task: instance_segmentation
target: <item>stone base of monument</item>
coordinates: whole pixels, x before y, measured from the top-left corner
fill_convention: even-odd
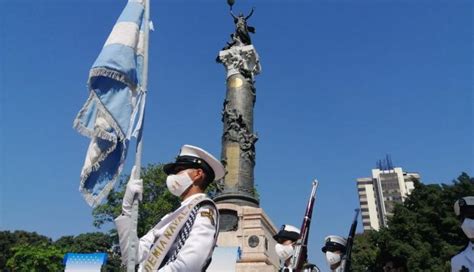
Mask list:
[[[236,265],[236,272],[273,272],[278,270],[279,266],[279,260],[275,252],[275,242],[272,237],[278,230],[265,213],[262,208],[258,208],[249,206],[241,206],[230,203],[216,203],[221,216],[220,223],[220,231],[217,243],[218,247],[240,247],[239,254]]]

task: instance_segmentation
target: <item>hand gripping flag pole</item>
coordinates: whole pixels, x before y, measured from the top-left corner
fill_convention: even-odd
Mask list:
[[[134,272],[137,261],[136,259],[138,251],[138,242],[139,244],[137,233],[138,211],[139,202],[137,194],[136,196],[135,194],[132,206],[131,219],[131,232],[129,238],[129,242],[127,266],[127,272]],[[144,98],[146,97],[148,78],[148,51],[149,47],[150,9],[150,0],[145,0],[144,26],[143,29],[144,34],[143,47],[143,57],[142,86],[144,93]],[[137,144],[134,170],[131,174],[131,178],[136,179],[140,179],[141,161],[143,146],[143,140],[142,136],[144,123],[144,113],[141,115],[143,119],[141,123],[142,126],[137,135]]]

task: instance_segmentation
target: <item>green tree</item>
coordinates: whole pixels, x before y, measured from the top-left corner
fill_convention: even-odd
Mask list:
[[[63,236],[53,243],[56,247],[64,249],[70,252],[85,253],[106,252],[112,249],[113,245],[113,238],[109,235],[104,233],[98,232],[90,233],[81,234],[75,237],[73,236]]]
[[[163,165],[157,165],[150,164],[146,168],[142,168],[141,175],[140,175],[143,180],[144,191],[143,194],[143,200],[140,204],[137,231],[139,237],[143,235],[155,225],[162,217],[180,206],[180,202],[179,198],[173,195],[167,190],[166,181],[166,175],[163,170]],[[121,214],[122,199],[125,191],[125,187],[129,179],[128,175],[120,179],[115,190],[110,193],[107,198],[107,202],[96,207],[93,211],[94,220],[93,225],[99,228],[104,224],[108,222],[113,222],[114,218]]]
[[[8,260],[6,266],[12,272],[28,272],[59,271],[63,271],[64,269],[62,262],[65,251],[46,243],[37,245],[33,245],[21,244],[16,246],[11,249],[13,254]]]
[[[108,256],[107,261],[103,268],[104,271],[120,271],[121,266],[120,253],[118,249],[114,243],[114,238],[109,234],[98,232],[90,233],[81,234],[75,237],[73,236],[63,236],[53,243],[55,247],[65,250],[66,252],[83,253],[89,253],[102,252],[107,253]]]
[[[373,231],[369,231],[364,233],[355,235],[354,240],[352,252],[352,263],[351,267],[353,271],[376,271],[375,263],[379,250],[377,246],[377,232]]]
[[[64,269],[62,265],[62,260],[66,252],[83,253],[88,253],[103,252],[108,254],[107,262],[102,271],[120,271],[121,262],[118,248],[114,245],[114,238],[109,234],[97,232],[81,234],[77,236],[63,236],[54,242],[49,238],[34,232],[18,231],[13,232],[3,231],[0,234],[0,268],[3,271],[60,271]],[[30,260],[24,264],[26,258]],[[30,265],[32,269],[27,269]]]
[[[474,179],[465,173],[463,173],[449,185],[444,184],[440,185],[435,184],[425,185],[419,182],[415,182],[415,189],[403,204],[396,205],[393,212],[393,216],[388,219],[388,228],[382,228],[377,232],[370,232],[357,237],[354,244],[353,263],[354,271],[382,271],[384,266],[388,264],[404,271],[448,271],[450,266],[450,258],[454,255],[467,243],[467,239],[460,228],[460,224],[453,211],[453,205],[456,200],[464,196],[474,195]]]
[[[8,259],[14,255],[12,248],[19,245],[30,245],[49,244],[51,243],[51,239],[45,236],[37,234],[36,232],[30,232],[18,230],[13,232],[7,231],[0,231],[0,269],[5,268]]]

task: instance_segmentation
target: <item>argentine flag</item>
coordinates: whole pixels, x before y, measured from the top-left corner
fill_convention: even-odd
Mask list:
[[[141,130],[146,96],[146,90],[142,89],[142,75],[144,56],[145,31],[144,12],[144,0],[129,0],[127,4],[112,30],[99,55],[91,68],[88,80],[89,97],[74,121],[74,127],[78,132],[92,139],[87,152],[80,178],[80,191],[89,205],[93,207],[97,206],[113,187],[123,167],[129,142],[132,136],[137,137]]]

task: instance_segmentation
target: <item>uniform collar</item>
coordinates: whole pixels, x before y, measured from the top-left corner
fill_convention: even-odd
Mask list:
[[[470,242],[469,241],[468,247],[465,249],[464,254],[464,255],[468,260],[471,264],[472,265],[474,265],[474,243]]]
[[[181,202],[181,206],[189,204],[192,200],[200,196],[205,196],[205,194],[203,193],[198,193],[193,195],[192,195],[183,201]]]
[[[474,256],[474,243],[470,241],[469,242],[469,243],[466,249],[467,252],[473,253]]]

